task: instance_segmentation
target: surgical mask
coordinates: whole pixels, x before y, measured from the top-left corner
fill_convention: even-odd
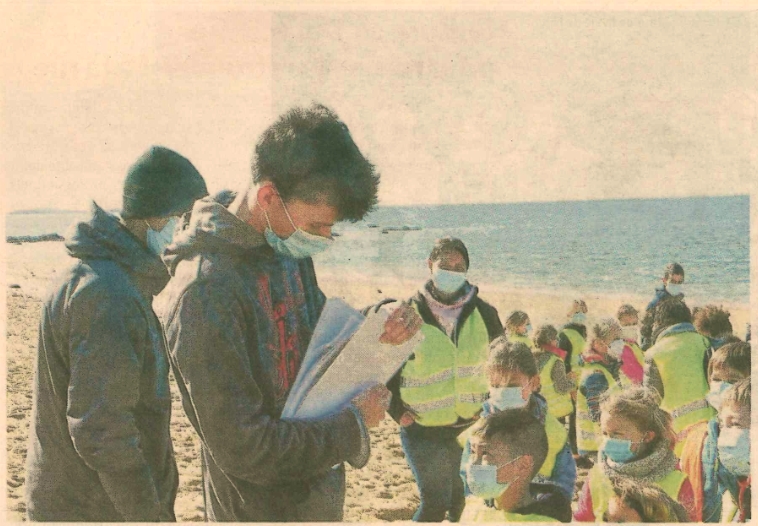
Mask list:
[[[435,288],[441,292],[447,294],[451,294],[459,290],[463,286],[466,281],[466,272],[458,272],[441,269],[435,266],[433,270],[432,278]]]
[[[671,296],[676,296],[680,294],[684,294],[684,286],[681,284],[680,284],[671,283],[667,284],[666,289]]]
[[[584,324],[586,321],[586,314],[582,312],[578,312],[573,315],[571,319],[571,323],[580,324]]]
[[[168,219],[166,225],[159,231],[153,230],[147,222],[148,228],[146,232],[146,239],[147,245],[151,252],[160,257],[163,253],[168,245],[170,245],[173,239],[174,232],[178,218],[173,217]]]
[[[489,403],[496,411],[503,411],[509,409],[518,409],[523,408],[528,404],[528,400],[524,400],[522,396],[523,387],[504,387],[502,388],[490,387],[489,392]]]
[[[531,335],[533,329],[531,324],[529,322],[526,327],[526,335]]]
[[[263,211],[267,222],[267,227],[264,233],[265,238],[267,242],[274,250],[278,254],[296,259],[303,259],[312,256],[325,250],[331,246],[333,239],[308,233],[295,225],[282,199],[282,205],[289,221],[296,231],[284,240],[273,232],[267,212]]]
[[[515,480],[515,479],[506,483],[497,483],[497,477],[498,467],[494,465],[482,464],[475,464],[472,462],[467,466],[466,475],[466,482],[472,494],[480,498],[487,499],[495,499],[501,496]],[[505,465],[515,462],[517,458]]]
[[[622,327],[622,335],[623,339],[627,340],[638,341],[638,332],[639,330],[638,325],[631,325]]]
[[[750,475],[750,440],[748,428],[731,427],[722,429],[718,438],[718,448],[719,460],[724,467],[732,474],[738,476],[746,476]]]
[[[634,458],[635,454],[631,449],[632,441],[630,440],[606,437],[602,449],[602,453],[610,460],[617,463],[624,463],[628,462]]]
[[[718,411],[720,409],[722,397],[724,392],[730,388],[733,384],[727,382],[719,381],[712,382],[710,391],[706,395],[706,400],[712,407]]]
[[[616,359],[620,360],[625,346],[625,342],[621,339],[617,339],[612,342],[609,346],[609,354],[616,358]]]

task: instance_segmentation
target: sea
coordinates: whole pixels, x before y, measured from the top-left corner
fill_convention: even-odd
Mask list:
[[[318,270],[338,275],[360,275],[378,279],[390,275],[421,282],[430,275],[426,262],[435,240],[445,236],[456,236],[465,242],[470,254],[470,282],[559,292],[564,291],[651,296],[668,262],[677,261],[685,267],[687,298],[696,298],[698,303],[715,302],[749,304],[749,196],[681,198],[419,206],[381,206],[360,222],[338,224],[335,229],[337,236],[332,249],[313,258]],[[11,213],[6,216],[6,236],[57,234],[64,235],[69,225],[87,216],[84,212],[47,211],[32,213]]]

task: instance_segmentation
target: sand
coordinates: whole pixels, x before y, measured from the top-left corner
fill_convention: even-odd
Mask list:
[[[25,520],[24,488],[26,447],[31,409],[33,372],[38,333],[39,309],[49,282],[67,265],[63,244],[57,241],[21,245],[6,245],[7,358],[7,521]],[[397,425],[388,417],[378,428],[371,431],[372,455],[368,465],[359,470],[349,468],[344,520],[365,522],[410,520],[419,501],[417,489],[400,446]],[[177,519],[182,522],[203,520],[203,509],[198,439],[181,406],[181,401],[172,378],[173,409],[172,418],[172,435],[180,477],[180,485],[175,508]],[[542,323],[561,324],[574,294],[543,292],[494,284],[480,284],[481,296],[497,308],[502,318],[511,310],[520,309],[530,313],[534,327]],[[356,276],[345,276],[319,272],[320,285],[327,295],[342,297],[356,307],[369,305],[384,297],[404,298],[412,294],[419,284],[396,277],[388,277],[377,282]],[[630,302],[639,308],[645,307],[646,296],[626,297],[615,295],[583,294],[593,317],[612,315],[621,303]],[[732,323],[737,330],[743,328],[749,319],[748,305],[726,305],[732,313]],[[580,471],[579,488],[587,472]]]

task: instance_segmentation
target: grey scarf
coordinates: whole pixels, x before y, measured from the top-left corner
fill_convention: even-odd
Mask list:
[[[599,454],[599,460],[601,468],[604,474],[609,477],[623,476],[646,482],[654,482],[660,480],[677,467],[678,460],[665,441],[662,441],[651,453],[643,458],[624,463],[617,463],[610,460],[601,452]]]

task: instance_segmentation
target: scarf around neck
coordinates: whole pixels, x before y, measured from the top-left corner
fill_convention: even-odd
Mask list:
[[[674,453],[667,445],[664,440],[649,454],[645,457],[624,463],[618,463],[610,460],[600,451],[599,456],[600,466],[604,474],[609,477],[623,476],[650,483],[658,481],[665,477],[668,473],[677,468],[678,461]]]

